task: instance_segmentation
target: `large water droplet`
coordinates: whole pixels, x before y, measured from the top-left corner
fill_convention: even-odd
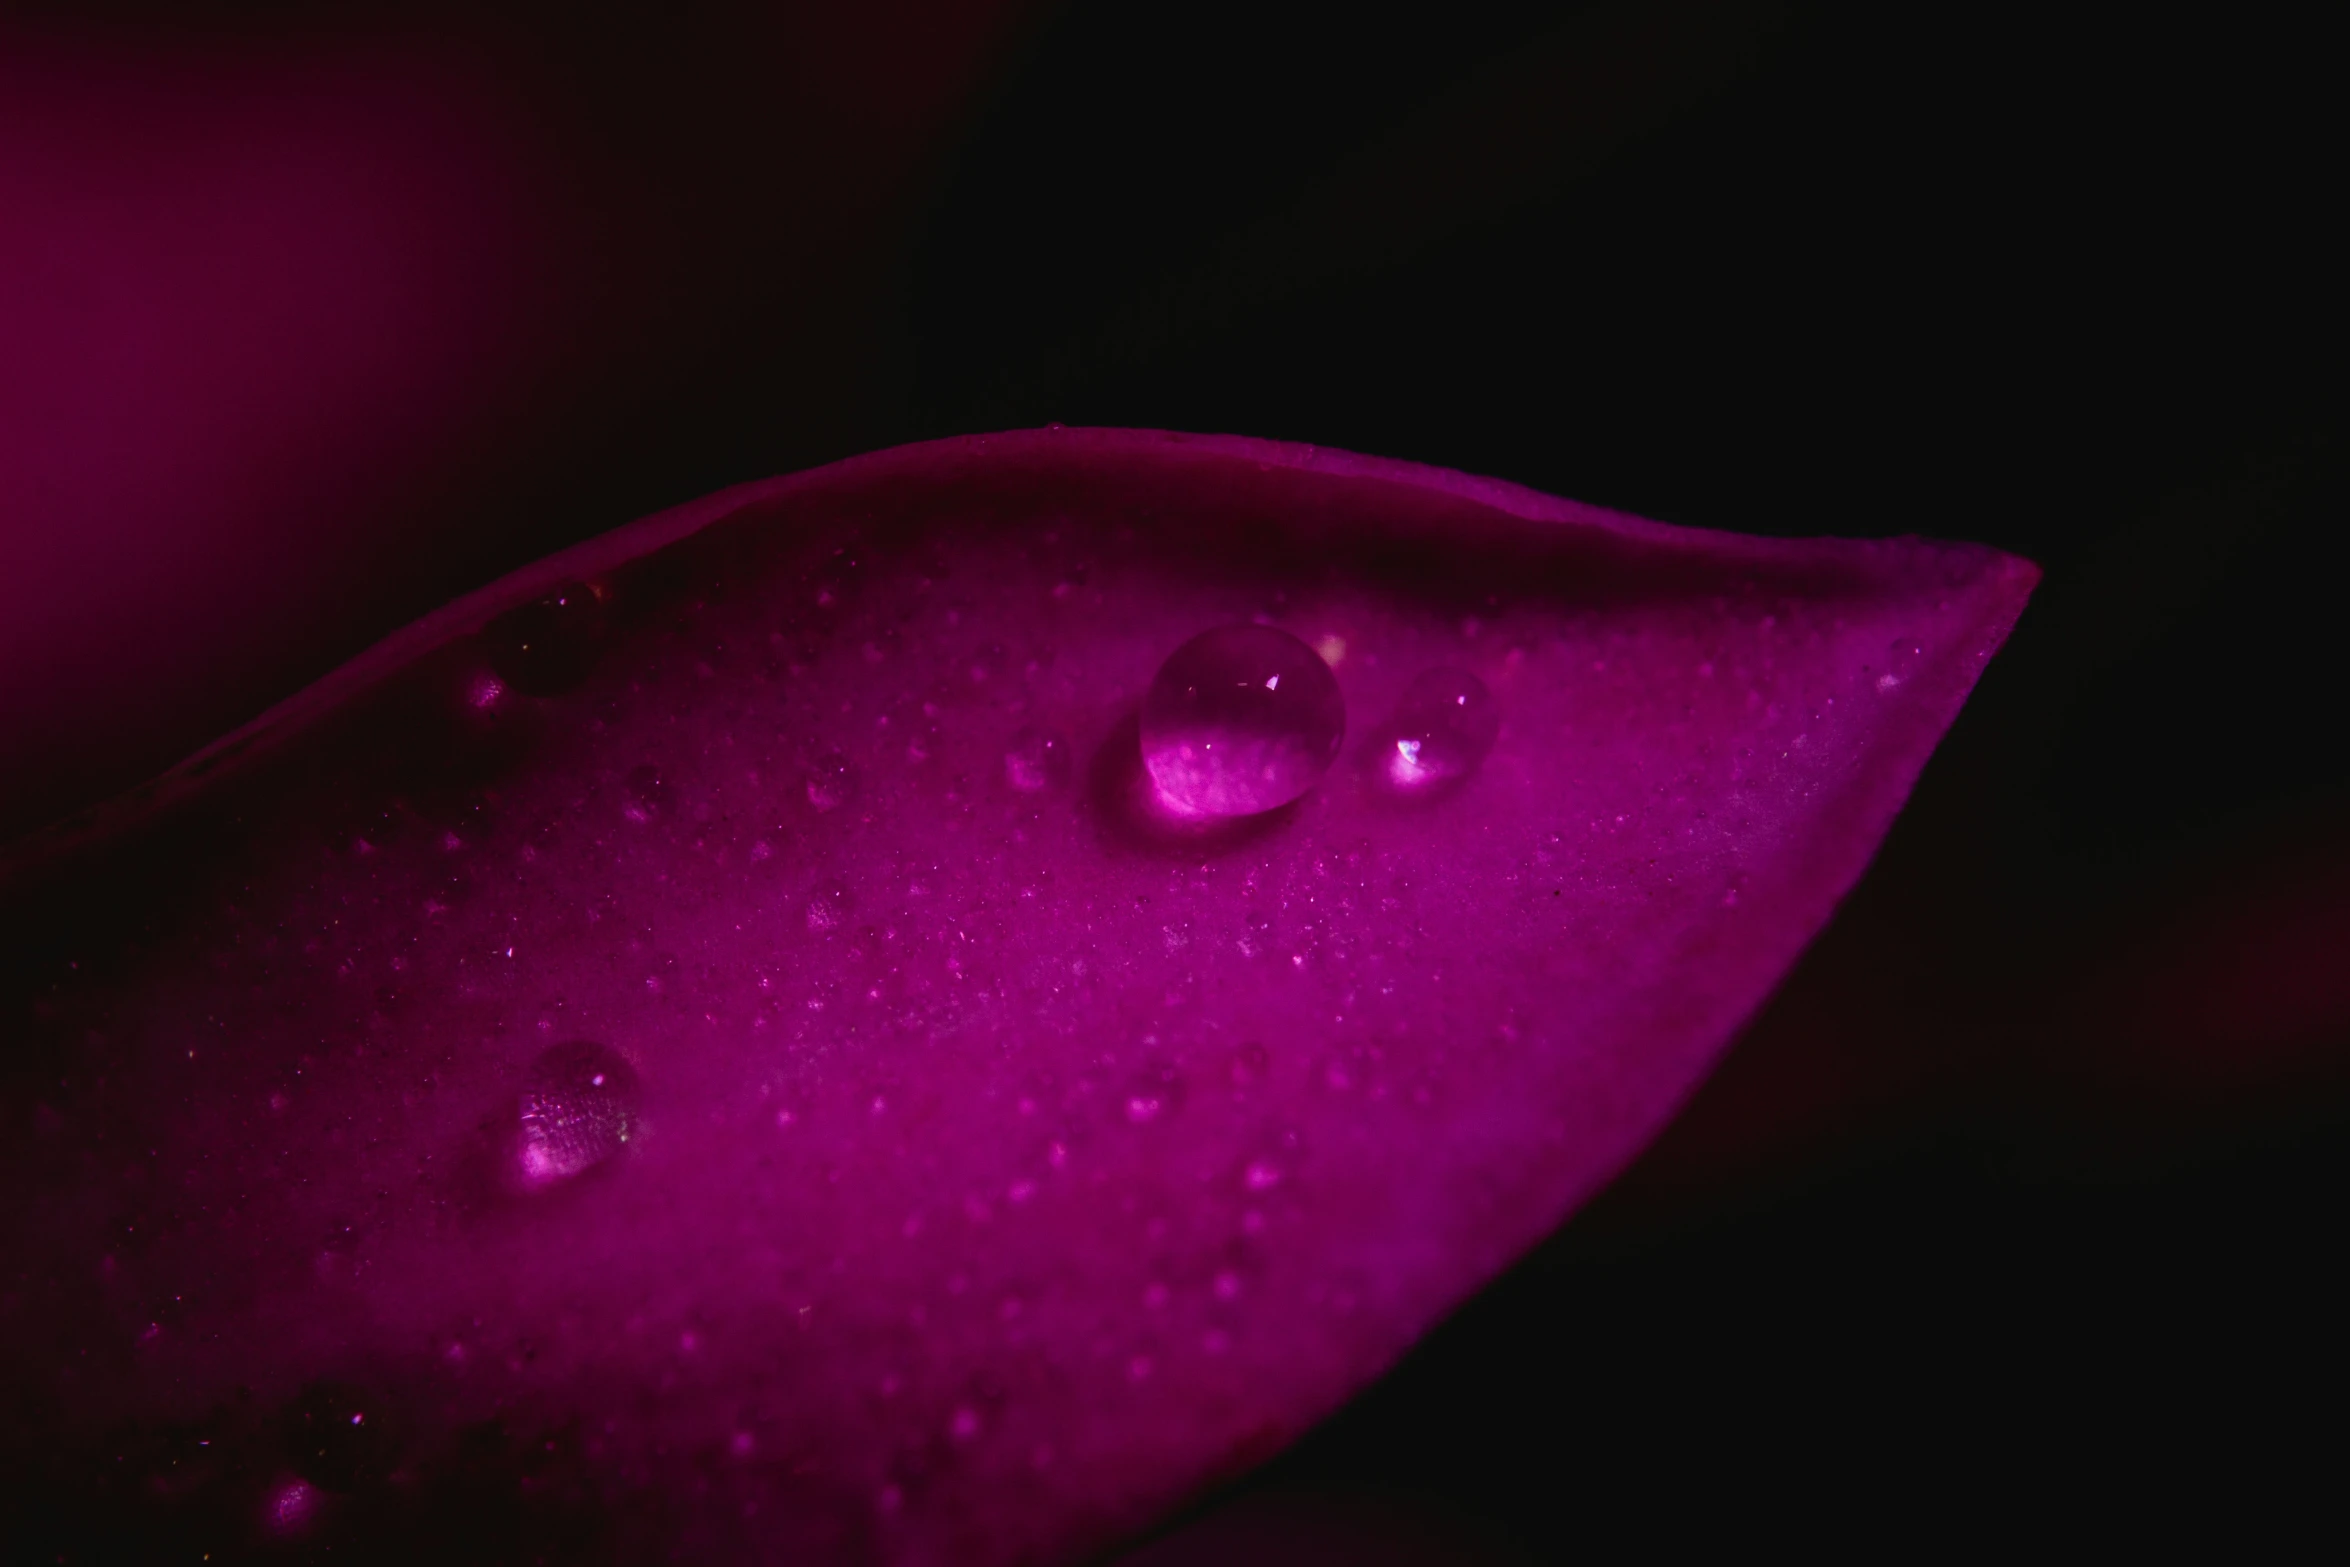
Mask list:
[[[1381,782],[1394,792],[1409,796],[1423,796],[1462,782],[1476,770],[1494,745],[1499,729],[1499,714],[1486,685],[1474,674],[1458,668],[1444,667],[1423,672],[1407,689],[1392,723],[1383,731],[1373,766]]]
[[[1264,813],[1295,800],[1321,780],[1339,751],[1345,731],[1345,703],[1330,669],[1312,649],[1292,635],[1270,627],[1243,625],[1214,629],[1185,642],[1162,664],[1144,700],[1139,727],[1143,761],[1160,796],[1176,812],[1193,817],[1224,818]]]
[[[616,1154],[633,1135],[638,1117],[639,1085],[633,1069],[615,1051],[587,1040],[551,1046],[533,1062],[520,1097],[520,1172],[527,1184],[542,1185],[577,1175]]]

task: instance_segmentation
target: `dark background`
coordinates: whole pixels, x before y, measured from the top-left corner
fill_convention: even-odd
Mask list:
[[[2343,441],[2333,57],[2314,32],[2235,6],[2199,15],[2049,6],[1465,1],[1383,13],[1281,0],[879,8],[876,22],[707,5],[597,23],[554,9],[105,11],[97,39],[263,56],[306,38],[456,37],[545,150],[550,246],[536,295],[552,326],[504,413],[346,513],[334,602],[144,725],[41,729],[0,776],[0,828],[22,828],[147,773],[433,605],[543,552],[720,485],[908,439],[1053,421],[1248,433],[1457,467],[1679,523],[1780,534],[1934,534],[1984,540],[2038,560],[2048,578],[1860,890],[1687,1115],[1620,1184],[1335,1420],[1262,1474],[1186,1559],[1560,1557],[1616,1530],[2011,1539],[2035,1507],[2102,1534],[2312,1513],[2337,1479],[2343,1198],[2350,1193],[2350,784],[2341,759]]]

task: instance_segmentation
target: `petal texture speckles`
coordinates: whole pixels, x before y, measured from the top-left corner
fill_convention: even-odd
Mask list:
[[[7,884],[9,1017],[31,1029],[8,1098],[28,1134],[10,1147],[11,1379],[49,1412],[46,1443],[88,1458],[104,1432],[212,1429],[247,1456],[206,1484],[256,1517],[293,1467],[263,1416],[324,1383],[402,1410],[399,1444],[301,1525],[431,1531],[494,1494],[531,1528],[686,1544],[702,1557],[1026,1561],[1093,1549],[1302,1432],[1591,1194],[1660,1128],[1856,878],[2037,577],[2030,565],[1968,545],[1763,540],[1669,528],[1454,474],[1310,449],[1142,432],[1048,431],[911,446],[711,498],[554,558],[423,623],[100,821],[19,851]],[[1168,654],[1215,626],[1273,625],[1321,656],[1346,705],[1345,751],[1300,797],[1199,830],[1152,817],[1138,707]],[[515,630],[553,592],[592,595],[558,690],[513,681]],[[1397,738],[1459,753],[1439,789],[1397,789]],[[1441,685],[1462,734],[1418,712]]]

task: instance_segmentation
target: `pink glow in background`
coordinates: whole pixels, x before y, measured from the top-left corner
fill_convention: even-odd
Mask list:
[[[0,700],[17,735],[1,796],[15,825],[61,804],[54,791],[111,782],[86,770],[150,766],[153,750],[222,725],[221,695],[275,680],[289,646],[333,645],[390,553],[439,541],[412,513],[445,500],[451,477],[513,414],[529,386],[530,354],[551,348],[545,269],[557,239],[528,143],[482,80],[422,47],[107,51],[98,40],[26,42],[20,35],[0,55],[0,205],[10,214],[0,277],[0,443]],[[64,751],[94,760],[33,766]]]
[[[873,258],[895,242],[916,171],[1003,27],[990,7],[864,7],[854,20],[723,12],[688,50],[574,36],[551,47],[516,20],[202,30],[0,23],[0,358],[8,367],[0,398],[0,706],[17,738],[0,759],[0,825],[11,835],[155,771],[406,620],[544,549],[594,530],[565,513],[593,505],[601,527],[680,497],[643,488],[585,499],[548,469],[579,443],[621,440],[688,380],[747,350],[793,366],[757,415],[791,429],[792,451],[823,456],[867,436],[882,337]],[[741,143],[732,161],[707,159],[694,137]],[[749,162],[759,169],[756,193],[728,187]]]

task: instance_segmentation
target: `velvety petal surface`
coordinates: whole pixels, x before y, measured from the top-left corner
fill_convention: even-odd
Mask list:
[[[395,1555],[438,1541],[490,1556],[982,1562],[1057,1559],[1104,1545],[1301,1433],[1597,1189],[1660,1128],[1854,881],[2037,577],[2028,563],[1963,544],[1763,540],[1665,527],[1445,471],[1237,438],[1054,429],[908,447],[713,496],[556,557],[433,616],[133,798],[15,849],[6,871],[6,1390],[19,1472],[48,1476],[47,1514],[234,1551],[280,1542]],[[1218,827],[1153,812],[1136,707],[1166,655],[1204,629],[1254,621],[1290,631],[1329,662],[1348,710],[1340,762],[1295,805]],[[1490,693],[1499,733],[1468,776],[1435,791],[1392,787],[1398,705],[1429,670],[1467,671]]]

